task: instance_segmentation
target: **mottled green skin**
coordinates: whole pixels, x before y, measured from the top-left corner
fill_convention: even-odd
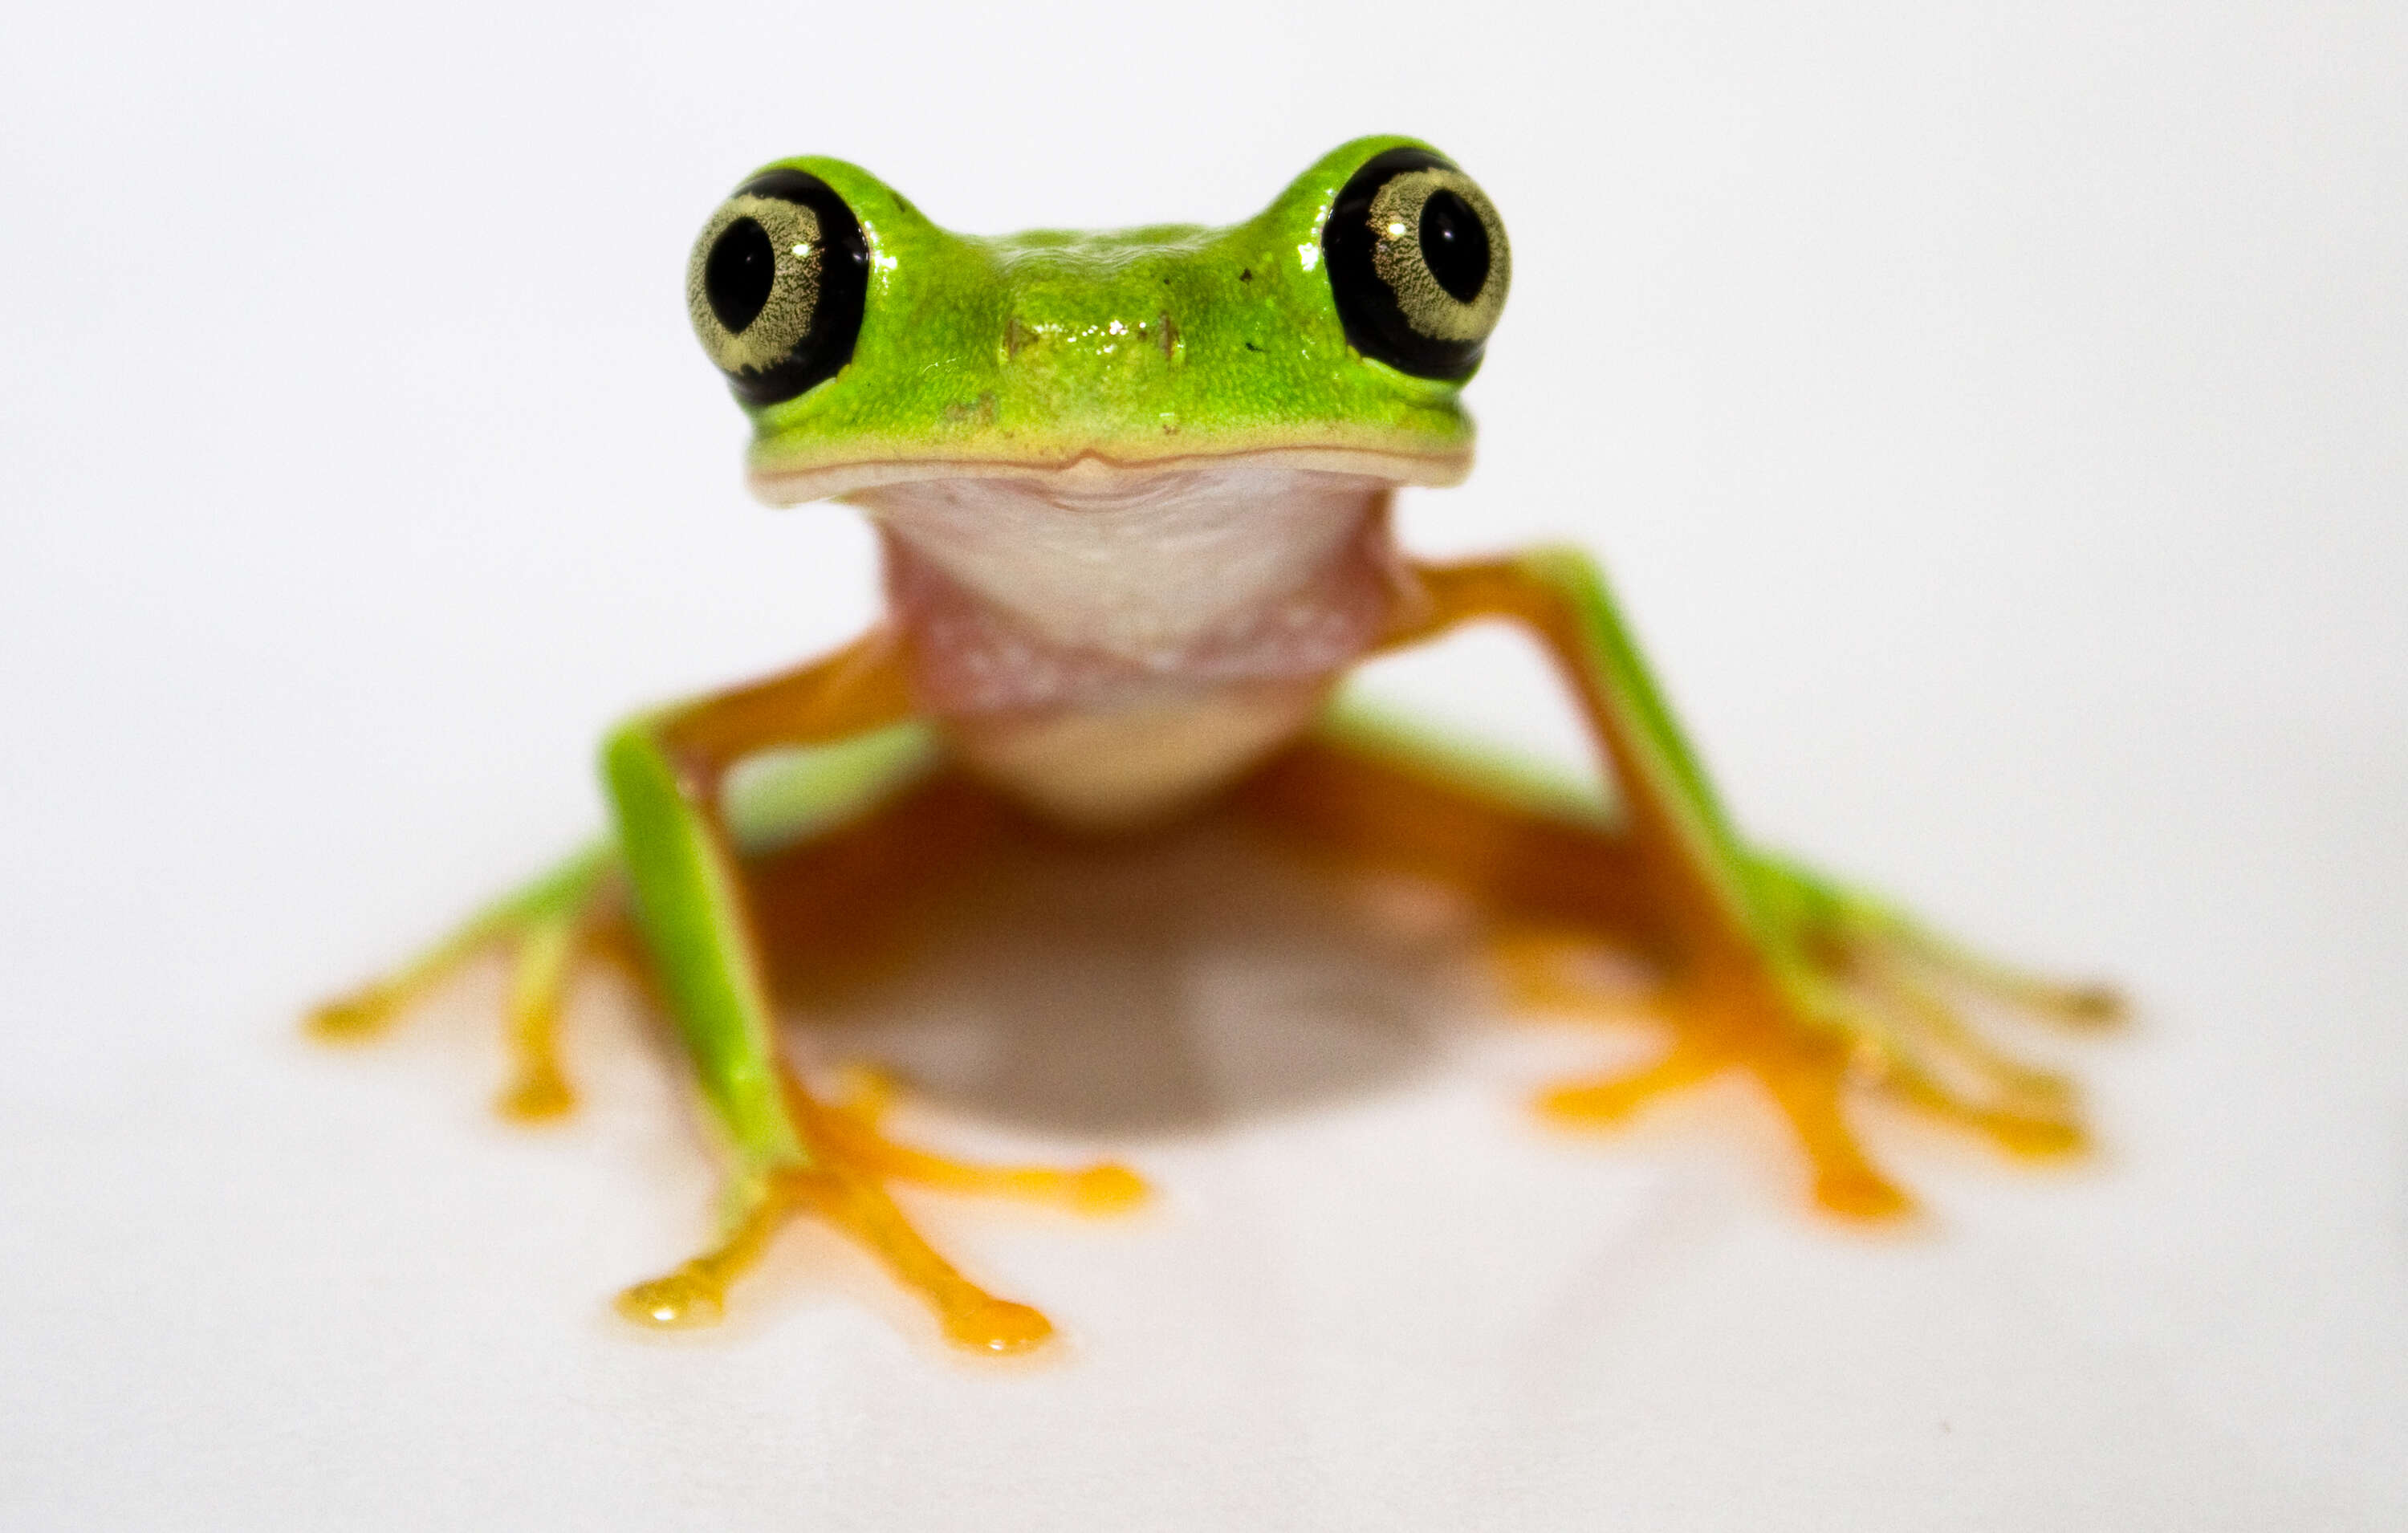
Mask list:
[[[941,461],[1057,466],[1089,454],[1124,464],[1278,448],[1359,450],[1412,461],[1411,482],[1453,483],[1468,467],[1473,429],[1458,400],[1461,382],[1418,379],[1361,356],[1348,345],[1321,263],[1322,224],[1350,175],[1374,153],[1420,142],[1384,136],[1358,139],[1323,157],[1253,220],[1222,229],[1169,224],[1109,232],[1039,231],[993,238],[948,233],[865,170],[840,161],[809,156],[775,162],[822,178],[857,216],[873,256],[865,313],[853,360],[836,377],[791,400],[749,410],[757,432],[749,461],[765,495],[781,500],[778,478],[832,466]]]

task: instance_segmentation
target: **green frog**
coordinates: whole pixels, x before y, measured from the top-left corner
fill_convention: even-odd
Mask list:
[[[1427,143],[1376,136],[1330,151],[1244,223],[976,236],[947,232],[864,169],[825,157],[781,160],[748,177],[705,222],[686,270],[686,307],[703,351],[751,421],[750,484],[768,503],[850,502],[882,538],[887,615],[854,643],[787,672],[640,714],[607,737],[610,836],[485,910],[414,962],[312,1016],[322,1036],[370,1034],[472,954],[507,949],[518,1074],[502,1105],[523,1119],[558,1114],[573,1100],[556,1056],[561,994],[584,957],[620,954],[671,1021],[727,1160],[722,1229],[710,1250],[621,1296],[621,1312],[643,1325],[707,1324],[781,1223],[817,1216],[870,1245],[966,1347],[1008,1353],[1041,1343],[1052,1326],[1035,1309],[986,1293],[925,1242],[890,1195],[901,1181],[1117,1209],[1145,1191],[1126,1168],[980,1168],[894,1141],[880,1123],[889,1088],[868,1076],[816,1089],[790,1061],[777,1010],[792,955],[845,944],[863,921],[1015,835],[1132,836],[1204,812],[1239,814],[1323,859],[1441,881],[1474,901],[1523,1001],[1582,1005],[1581,950],[1617,944],[1653,962],[1665,1051],[1639,1071],[1557,1086],[1540,1104],[1557,1120],[1611,1125],[1659,1095],[1733,1071],[1752,1079],[1797,1133],[1818,1205],[1851,1220],[1897,1219],[1912,1201],[1863,1152],[1845,1109],[1852,1093],[1886,1092],[2030,1156],[2071,1153],[2083,1140],[2068,1082],[2009,1058],[1963,1020],[1953,996],[1970,988],[2071,1023],[2112,1016],[2110,993],[2033,978],[1968,952],[1879,896],[1755,845],[1727,813],[1590,557],[1569,548],[1442,564],[1410,558],[1390,533],[1397,491],[1456,484],[1471,468],[1474,429],[1461,401],[1504,311],[1512,259],[1501,214],[1475,180]],[[1356,663],[1483,620],[1519,625],[1544,650],[1595,745],[1603,794],[1363,709],[1337,692]]]

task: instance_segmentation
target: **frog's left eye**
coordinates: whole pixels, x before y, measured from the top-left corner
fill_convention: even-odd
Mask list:
[[[1451,380],[1466,378],[1475,369],[1501,312],[1510,280],[1510,252],[1500,217],[1477,184],[1444,159],[1425,150],[1398,149],[1377,155],[1360,168],[1338,195],[1324,230],[1323,244],[1333,295],[1348,339],[1358,351],[1415,376]]]
[[[859,222],[839,196],[821,179],[797,169],[777,169],[757,176],[738,189],[707,222],[694,247],[686,279],[690,318],[707,352],[745,403],[765,406],[795,397],[838,372],[852,358],[865,309],[868,258]]]

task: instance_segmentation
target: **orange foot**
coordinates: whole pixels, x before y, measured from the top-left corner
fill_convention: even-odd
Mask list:
[[[728,1284],[757,1260],[777,1228],[799,1213],[816,1214],[869,1248],[905,1285],[918,1292],[936,1311],[949,1340],[973,1350],[1002,1355],[1038,1347],[1054,1333],[1050,1321],[1035,1309],[991,1295],[968,1279],[918,1234],[885,1189],[893,1180],[957,1191],[1010,1196],[1097,1214],[1125,1211],[1146,1197],[1146,1184],[1127,1168],[1108,1164],[1076,1170],[975,1166],[896,1144],[878,1125],[894,1095],[891,1082],[872,1071],[855,1070],[841,1101],[816,1101],[790,1076],[787,1094],[815,1161],[810,1168],[770,1171],[738,1192],[740,1208],[724,1240],[666,1276],[632,1286],[616,1300],[620,1314],[646,1325],[686,1328],[720,1320]]]
[[[2086,1148],[2075,1088],[2066,1078],[2011,1059],[1973,1030],[1937,986],[1952,982],[2071,1025],[2113,1021],[2118,1005],[2105,991],[2050,985],[1964,954],[1870,901],[1811,886],[1789,911],[1799,917],[1795,957],[1701,964],[1644,996],[1607,987],[1584,977],[1578,961],[1595,953],[1594,942],[1562,934],[1523,932],[1501,938],[1496,948],[1511,998],[1524,1008],[1629,1017],[1635,1010],[1669,1024],[1674,1040],[1663,1056],[1633,1073],[1560,1085],[1542,1093],[1539,1109],[1556,1122],[1586,1126],[1618,1125],[1657,1096],[1734,1069],[1754,1077],[1788,1121],[1811,1164],[1815,1203],[1835,1215],[1870,1222],[1900,1218],[1914,1211],[1914,1198],[1872,1164],[1848,1121],[1842,1100],[1858,1088],[1880,1092],[1981,1136],[2017,1158],[2037,1159],[2076,1154]]]

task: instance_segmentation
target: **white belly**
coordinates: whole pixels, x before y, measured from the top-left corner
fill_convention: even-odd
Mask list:
[[[951,721],[949,728],[960,755],[972,770],[1059,824],[1088,832],[1127,829],[1172,815],[1229,783],[1297,734],[1314,715],[1327,688],[1316,681],[1235,687],[1187,699],[1166,699],[1109,709],[1068,710],[1047,714],[1001,714]]]

